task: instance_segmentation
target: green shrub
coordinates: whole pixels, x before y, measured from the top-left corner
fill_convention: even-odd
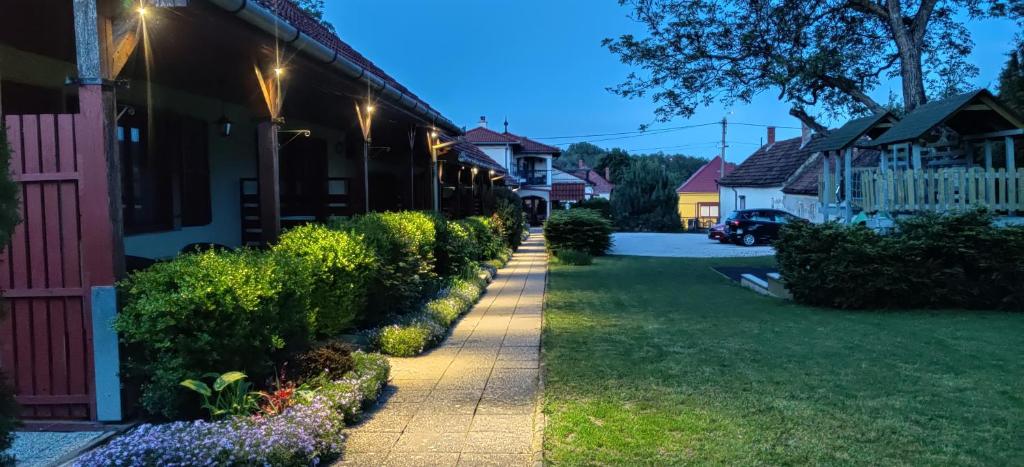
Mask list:
[[[380,321],[387,313],[404,312],[415,308],[436,279],[435,266],[435,256],[436,236],[433,216],[421,212],[407,211],[401,212],[371,213],[348,220],[335,219],[330,222],[333,228],[352,231],[363,235],[366,241],[377,254],[381,262],[380,272],[369,290],[369,313],[371,321]]]
[[[368,287],[377,280],[380,263],[374,253],[361,236],[353,233],[333,230],[321,225],[306,225],[286,231],[272,250],[275,257],[285,272],[285,287],[294,292],[300,303],[301,309],[290,311],[307,313],[312,333],[319,336],[334,336],[352,327],[365,313]]]
[[[468,231],[474,247],[474,260],[483,261],[495,258],[503,251],[504,245],[500,233],[492,224],[491,219],[483,217],[476,216],[457,221]]]
[[[484,287],[476,277],[471,278],[460,278],[453,281],[449,293],[449,297],[453,297],[461,301],[465,304],[467,309],[477,302],[483,291]]]
[[[574,266],[589,265],[593,263],[593,256],[588,253],[570,249],[565,249],[558,251],[557,258],[560,263]]]
[[[299,381],[305,381],[322,375],[330,379],[339,379],[354,368],[354,362],[352,358],[354,347],[349,344],[339,341],[331,341],[315,347],[294,357],[294,368],[293,372]]]
[[[19,410],[14,397],[14,389],[8,385],[4,372],[0,368],[0,465],[5,466],[14,464],[14,458],[3,453],[10,448],[13,442],[13,437],[12,432],[18,423],[17,419]]]
[[[611,220],[613,217],[612,208],[610,200],[603,198],[597,197],[580,201],[572,205],[571,209],[589,209],[597,211],[605,218]]]
[[[444,335],[445,329],[428,316],[416,316],[408,319],[403,323],[395,324],[378,329],[373,337],[374,345],[381,353],[398,357],[408,357],[420,354],[430,346],[440,340]]]
[[[376,400],[379,395],[381,390],[385,387],[389,379],[390,365],[386,357],[375,353],[367,353],[360,351],[352,352],[353,369],[351,374],[359,383],[360,392],[363,396],[363,404],[369,404]]]
[[[240,370],[258,380],[270,375],[284,348],[303,349],[307,341],[307,317],[301,313],[281,312],[299,301],[284,289],[282,271],[270,255],[250,250],[235,252],[206,252],[182,255],[171,261],[157,263],[149,268],[135,273],[119,285],[123,306],[114,324],[126,346],[126,372],[142,383],[142,405],[148,412],[174,418],[191,413],[187,395],[178,385],[180,381],[227,368]]]
[[[426,306],[426,314],[433,320],[441,326],[448,327],[452,325],[456,319],[465,312],[466,306],[464,301],[456,297],[450,296],[429,301]]]
[[[896,233],[883,236],[862,226],[790,224],[783,229],[775,245],[780,272],[795,300],[810,305],[840,308],[921,308],[1024,309],[1024,291],[1019,287],[1024,281],[1024,227],[994,227],[989,213],[973,211],[945,216],[929,214],[899,220]]]
[[[435,216],[435,225],[437,240],[435,247],[435,255],[437,259],[436,274],[442,277],[462,276],[471,265],[475,264],[478,249],[470,235],[469,231],[460,223],[456,221],[448,221],[440,216]]]
[[[502,239],[505,247],[516,250],[522,242],[523,235],[526,230],[522,202],[517,194],[506,188],[499,188],[494,190],[495,198],[495,211],[491,218],[492,226]]]
[[[573,209],[554,212],[544,224],[544,233],[549,249],[557,253],[562,250],[567,249],[581,251],[597,256],[604,255],[611,245],[611,237],[612,229],[611,222],[603,217],[596,211],[585,209]]]

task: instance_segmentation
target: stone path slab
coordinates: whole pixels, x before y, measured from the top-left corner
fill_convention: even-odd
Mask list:
[[[368,412],[363,421],[349,431],[344,455],[337,465],[449,466],[534,465],[534,440],[539,389],[539,365],[543,299],[547,268],[547,260],[542,236],[537,231],[521,246],[472,310],[457,323],[447,340],[431,351],[415,358],[391,358],[392,379],[376,408]]]

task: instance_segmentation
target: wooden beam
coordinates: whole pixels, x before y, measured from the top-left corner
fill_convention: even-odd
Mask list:
[[[1024,128],[1024,122],[1017,118],[1013,113],[1009,111],[999,102],[986,96],[981,96],[981,100],[997,113],[1012,124],[1018,128]]]
[[[108,79],[116,79],[120,74],[129,59],[136,49],[139,43],[139,35],[136,31],[135,21],[129,21],[124,18],[120,18],[112,23],[113,39],[112,55],[110,61]]]
[[[1004,193],[1008,194],[1007,199],[1003,200],[1007,203],[1009,215],[1015,215],[1016,213],[1013,207],[1017,197],[1015,178],[1017,171],[1016,172],[1015,155],[1014,140],[1012,136],[1007,136],[1004,141],[1006,162],[1006,167],[1007,179],[1003,181],[1004,187]]]
[[[258,124],[258,178],[260,209],[261,238],[265,243],[272,243],[276,241],[280,231],[280,206],[278,125],[270,121]]]
[[[847,148],[844,153],[844,175],[843,179],[844,185],[844,196],[846,204],[844,212],[845,222],[850,223],[852,219],[852,158],[853,148]]]
[[[1006,130],[986,133],[978,134],[967,135],[962,137],[962,139],[969,140],[974,140],[996,138],[1006,137],[1007,136],[1024,135],[1024,129],[1014,129],[1010,130]]]

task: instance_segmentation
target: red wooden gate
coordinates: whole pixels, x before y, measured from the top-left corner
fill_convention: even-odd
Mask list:
[[[100,135],[95,122],[87,121],[83,115],[14,115],[6,117],[8,139],[12,149],[11,170],[21,189],[22,223],[15,229],[10,245],[0,256],[0,287],[5,297],[6,316],[0,322],[0,362],[14,387],[25,418],[75,418],[90,419],[95,417],[95,398],[89,274],[83,268],[83,236],[96,235],[83,228],[80,216],[83,200],[82,170],[85,162],[98,160],[90,154],[103,147],[94,143]]]

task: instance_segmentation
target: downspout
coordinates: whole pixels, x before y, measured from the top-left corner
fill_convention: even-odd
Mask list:
[[[385,82],[381,77],[345,56],[333,50],[294,27],[264,6],[253,0],[207,0],[211,3],[240,18],[250,24],[270,34],[295,49],[304,52],[309,58],[331,66],[345,75],[357,81],[365,79],[374,91],[399,108],[440,127],[449,132],[461,134],[462,129],[436,111],[420,104],[417,100]]]

